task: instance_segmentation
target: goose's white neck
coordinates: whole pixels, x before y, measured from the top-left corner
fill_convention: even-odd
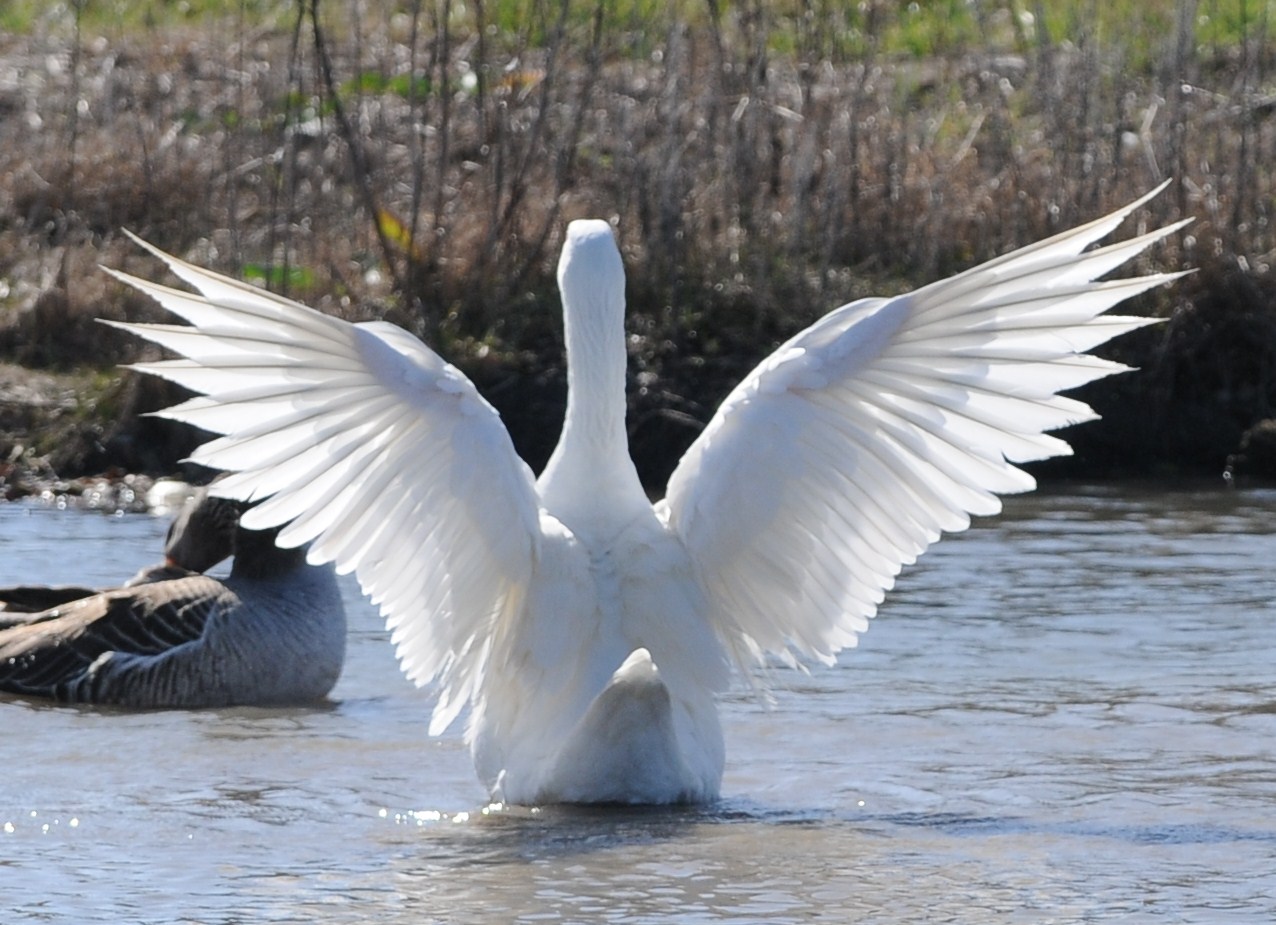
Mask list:
[[[626,521],[648,504],[629,454],[625,418],[626,350],[624,328],[624,270],[609,224],[602,221],[575,221],[570,224],[557,275],[563,303],[568,375],[567,411],[561,437],[539,482],[541,498],[546,509],[578,534],[586,531],[601,518],[613,524],[618,517]]]

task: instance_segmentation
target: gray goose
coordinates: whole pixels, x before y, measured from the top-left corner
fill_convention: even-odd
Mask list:
[[[304,549],[281,549],[275,545],[276,530],[252,531],[237,525],[243,503],[210,497],[201,501],[169,538],[181,561],[208,568],[229,551],[234,554],[230,575],[222,580],[195,572],[91,594],[34,615],[0,631],[0,691],[67,702],[106,704],[138,708],[194,708],[239,705],[283,705],[322,700],[335,684],[344,662],[346,627],[344,608],[332,566],[308,566]]]

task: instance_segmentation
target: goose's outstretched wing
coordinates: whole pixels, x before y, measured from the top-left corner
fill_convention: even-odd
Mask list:
[[[185,357],[136,365],[137,369],[169,379],[203,395],[159,413],[225,436],[201,446],[191,458],[198,463],[235,473],[216,484],[215,494],[247,500],[267,498],[243,516],[242,525],[255,529],[285,524],[279,545],[312,544],[307,558],[313,563],[335,561],[340,572],[355,572],[361,585],[389,622],[403,669],[417,684],[440,680],[440,696],[430,728],[439,732],[455,717],[481,679],[488,640],[497,622],[517,614],[539,543],[539,514],[532,473],[517,455],[499,416],[461,373],[404,330],[384,322],[350,324],[246,284],[206,271],[141,243],[201,294],[195,295],[111,271],[119,279],[148,294],[191,325],[116,324]]]
[[[689,548],[711,600],[715,627],[744,663],[772,653],[791,660],[794,653],[828,662],[862,632],[898,573],[942,534],[967,528],[971,514],[992,515],[1002,507],[997,494],[1030,490],[1034,479],[1011,464],[1070,453],[1067,443],[1044,432],[1096,417],[1088,406],[1056,394],[1126,368],[1083,352],[1153,320],[1100,315],[1118,302],[1171,279],[1176,273],[1094,282],[1183,223],[1100,249],[1085,251],[1149,198],[1145,197],[1113,214],[897,298],[862,300],[837,309],[781,346],[733,391],[672,474],[662,513]]]

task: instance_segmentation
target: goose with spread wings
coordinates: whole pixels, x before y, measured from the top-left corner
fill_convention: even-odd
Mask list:
[[[1125,368],[1084,352],[1150,319],[1102,315],[1114,304],[1173,278],[1173,273],[1098,281],[1179,225],[1092,250],[1148,197],[1113,214],[902,296],[861,300],[838,308],[782,344],[732,391],[673,471],[664,499],[652,505],[627,451],[624,270],[612,228],[601,220],[571,221],[558,266],[568,364],[568,402],[560,440],[539,478],[518,456],[495,410],[458,370],[410,334],[386,322],[348,323],[153,250],[196,294],[115,272],[189,324],[119,324],[180,356],[136,366],[201,394],[161,413],[222,435],[196,450],[194,461],[232,472],[216,490],[257,505],[243,516],[246,527],[278,527],[281,546],[309,545],[308,560],[352,572],[386,619],[406,676],[438,693],[428,730],[437,735],[462,716],[478,775],[494,801],[659,803],[708,801],[718,796],[725,750],[715,702],[733,675],[769,658],[829,663],[864,630],[899,571],[942,535],[1000,510],[998,495],[1035,487],[1015,463],[1071,452],[1048,431],[1095,417],[1086,405],[1058,393]]]

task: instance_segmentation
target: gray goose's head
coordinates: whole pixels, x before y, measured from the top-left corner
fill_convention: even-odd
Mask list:
[[[242,513],[253,505],[247,502],[212,496],[205,487],[170,525],[165,551],[170,563],[193,572],[203,572],[230,556],[234,556],[231,573],[245,577],[268,578],[304,564],[305,549],[282,549],[274,544],[280,528],[259,531],[242,528],[239,523]]]

